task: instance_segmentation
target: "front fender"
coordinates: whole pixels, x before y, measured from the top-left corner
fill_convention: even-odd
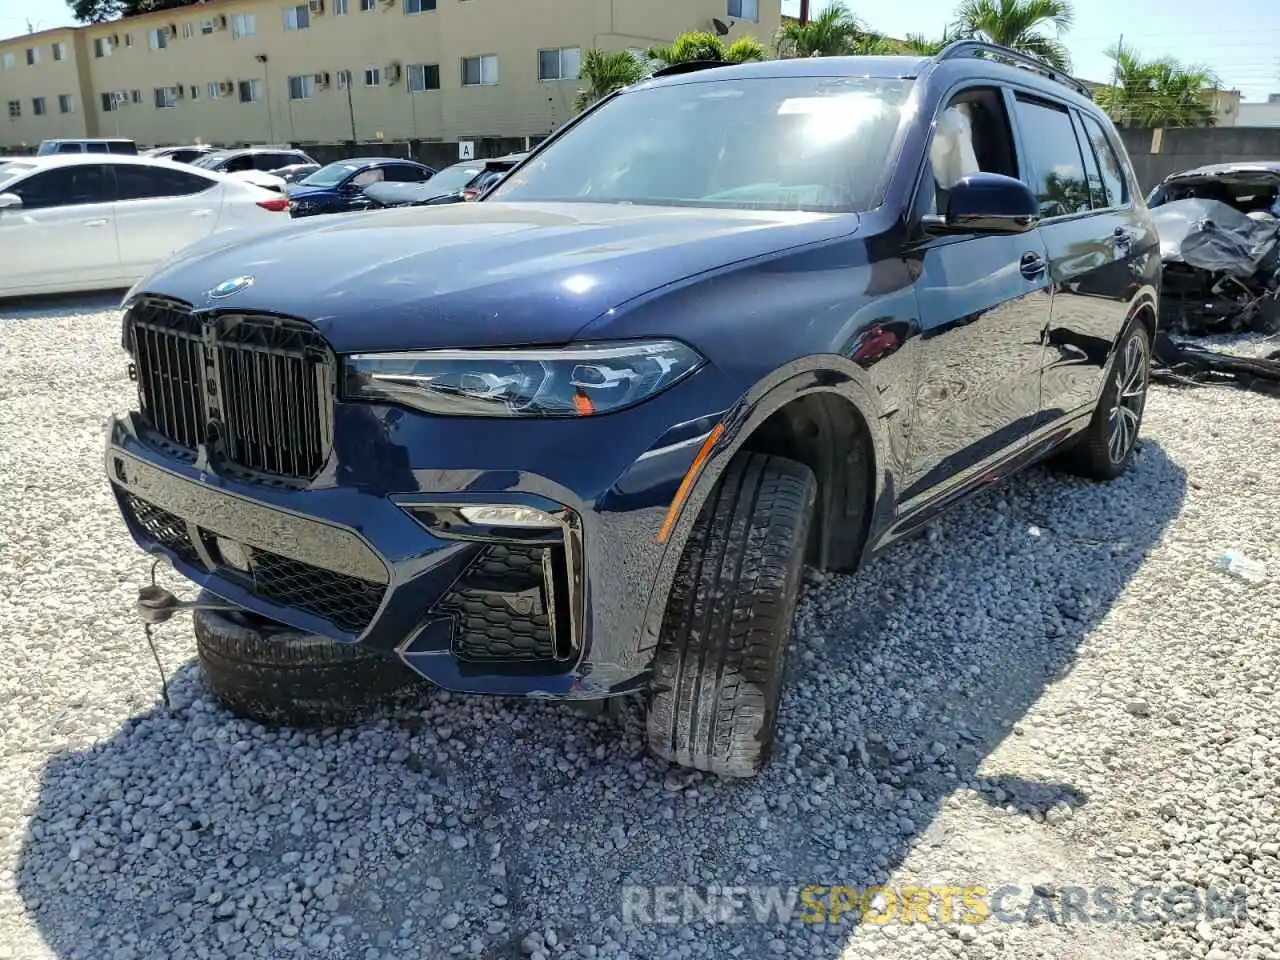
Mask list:
[[[836,355],[817,355],[800,358],[782,367],[755,384],[722,418],[723,431],[712,447],[685,498],[667,538],[666,547],[653,582],[636,649],[642,651],[656,647],[669,591],[696,518],[734,456],[741,450],[754,432],[773,414],[791,402],[810,394],[829,393],[842,397],[854,407],[866,426],[872,447],[872,475],[875,482],[870,530],[880,529],[892,520],[895,500],[894,476],[885,454],[888,444],[881,406],[864,370],[847,358]]]

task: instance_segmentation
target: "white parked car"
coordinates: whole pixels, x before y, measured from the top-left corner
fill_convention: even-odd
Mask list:
[[[287,197],[221,174],[161,159],[97,154],[70,154],[0,160],[0,296],[127,288],[177,251],[216,232],[287,224]]]

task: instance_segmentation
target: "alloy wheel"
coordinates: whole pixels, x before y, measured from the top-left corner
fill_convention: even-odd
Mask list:
[[[1123,355],[1116,367],[1114,404],[1108,414],[1108,453],[1112,463],[1121,464],[1132,450],[1136,441],[1142,416],[1148,380],[1148,366],[1145,338],[1133,335],[1125,345]]]

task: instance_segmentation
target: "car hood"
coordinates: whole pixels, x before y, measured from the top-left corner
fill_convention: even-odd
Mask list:
[[[795,247],[853,233],[858,217],[791,212],[701,209],[614,204],[481,202],[431,207],[412,207],[302,221],[237,239],[233,234],[212,238],[185,250],[134,289],[190,302],[195,308],[273,313],[297,317],[313,322],[338,352],[565,342],[587,324],[633,298],[693,276]],[[225,299],[210,299],[208,292],[231,278],[253,278]]]
[[[328,198],[336,195],[337,187],[316,186],[287,183],[285,190],[290,199],[309,199]]]

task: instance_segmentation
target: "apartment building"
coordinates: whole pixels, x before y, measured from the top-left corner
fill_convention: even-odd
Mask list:
[[[92,118],[86,107],[90,106],[83,61],[82,33],[69,27],[35,33],[0,42],[0,145],[17,145],[36,142],[47,137],[84,137]]]
[[[102,24],[3,41],[0,51],[13,53],[14,69],[0,73],[0,100],[17,100],[22,109],[6,126],[0,115],[0,145],[33,144],[46,136],[129,136],[142,144],[425,139],[543,136],[572,115],[581,55],[588,49],[637,50],[668,42],[681,32],[728,27],[727,41],[750,35],[771,44],[780,22],[780,0],[379,0],[304,0],[298,3],[257,0],[209,0],[203,3]],[[56,123],[62,93],[71,93],[79,126]],[[25,50],[39,40],[42,61],[28,67]],[[64,43],[67,59],[52,61],[51,45]],[[43,97],[45,112],[29,116],[29,106]]]

